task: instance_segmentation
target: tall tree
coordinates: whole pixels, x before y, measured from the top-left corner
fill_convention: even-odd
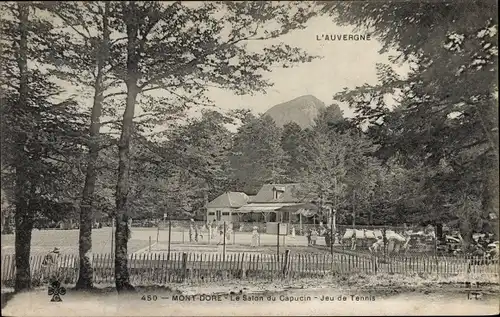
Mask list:
[[[84,90],[93,90],[93,97],[90,121],[89,138],[86,143],[88,150],[85,179],[80,206],[79,245],[79,275],[76,287],[80,289],[87,289],[92,287],[92,269],[90,261],[90,253],[92,249],[92,216],[95,187],[98,172],[96,167],[101,146],[100,121],[103,110],[104,94],[107,88],[113,87],[114,82],[109,80],[110,67],[109,58],[110,47],[112,43],[110,39],[111,29],[109,25],[111,5],[107,2],[58,2],[46,5],[46,9],[62,21],[62,28],[61,32],[64,36],[59,43],[53,43],[54,47],[49,52],[51,56],[59,65],[57,75],[62,79]]]
[[[286,45],[270,45],[261,52],[252,53],[242,44],[248,40],[261,40],[275,38],[296,28],[300,28],[313,13],[307,8],[311,5],[294,4],[306,9],[292,11],[291,3],[276,5],[269,3],[206,3],[186,6],[179,2],[169,3],[152,1],[148,2],[127,1],[120,3],[120,9],[117,16],[117,28],[127,36],[123,48],[112,52],[112,59],[120,66],[116,74],[126,85],[126,102],[119,144],[119,162],[116,201],[116,225],[115,279],[118,291],[131,289],[127,268],[127,214],[130,164],[129,157],[133,118],[138,97],[148,91],[162,89],[166,91],[165,104],[182,95],[180,102],[194,101],[201,102],[203,94],[209,85],[244,93],[262,89],[270,84],[262,77],[262,71],[269,71],[272,65],[292,65],[312,58],[300,50]],[[271,27],[265,25],[273,19],[278,22]]]
[[[31,287],[30,262],[31,234],[35,218],[38,213],[49,213],[58,209],[69,198],[76,198],[69,192],[74,184],[73,180],[74,160],[78,160],[81,151],[79,145],[82,128],[83,118],[76,110],[75,103],[68,100],[61,101],[59,88],[48,80],[50,76],[50,66],[39,52],[49,49],[51,43],[58,39],[50,32],[53,28],[51,23],[37,15],[35,4],[24,2],[2,4],[2,48],[1,60],[4,71],[1,82],[2,88],[1,119],[2,137],[2,163],[5,168],[2,172],[2,185],[7,187],[8,191],[13,193],[12,200],[15,205],[15,245],[16,267],[15,290],[21,291]]]
[[[232,133],[224,126],[233,122],[233,118],[214,110],[203,110],[201,119],[193,119],[186,125],[177,129],[167,144],[168,149],[172,156],[171,162],[175,162],[177,168],[184,168],[197,185],[191,188],[191,192],[195,190],[194,197],[198,197],[195,209],[198,210],[211,199],[213,199],[225,191],[229,190],[231,186],[229,158],[229,154],[232,144]]]
[[[286,182],[297,182],[301,171],[305,167],[299,156],[300,156],[299,146],[304,142],[304,137],[305,133],[298,124],[294,122],[291,122],[284,125],[283,128],[281,142],[281,146],[283,150],[285,155],[286,175]]]
[[[327,202],[333,203],[338,209],[338,203],[345,196],[346,184],[346,168],[345,164],[346,158],[346,147],[339,138],[334,139],[322,131],[318,130],[314,130],[308,132],[307,142],[300,147],[301,159],[305,167],[301,172],[300,177],[300,181],[303,185],[297,196],[305,200],[309,200],[314,199],[320,203],[321,211],[324,203]]]
[[[356,109],[359,120],[372,125],[370,132],[382,146],[380,154],[397,158],[408,166],[417,167],[423,161],[426,172],[425,191],[428,197],[429,209],[440,210],[444,213],[458,215],[465,196],[473,206],[479,200],[482,222],[489,222],[498,235],[498,109],[497,91],[498,39],[496,35],[498,28],[497,1],[465,2],[418,2],[405,1],[383,5],[369,1],[361,3],[337,3],[325,4],[325,10],[341,24],[353,24],[360,28],[369,28],[383,44],[383,52],[394,47],[399,53],[391,60],[395,63],[408,62],[413,66],[407,78],[399,78],[391,69],[391,65],[379,65],[380,84],[373,86],[366,85],[339,95],[339,100],[345,101]],[[481,227],[480,222],[475,225],[462,228],[462,234],[467,241],[472,241],[472,227]],[[396,107],[388,105],[388,95],[396,96]],[[471,208],[470,221],[477,222],[475,213],[479,209]]]
[[[281,146],[281,130],[270,116],[266,116],[253,118],[240,127],[234,138],[234,143],[231,156],[231,165],[236,185],[239,189],[250,194],[255,194],[262,185],[266,183],[279,183],[285,181],[286,164],[285,157],[285,153]]]

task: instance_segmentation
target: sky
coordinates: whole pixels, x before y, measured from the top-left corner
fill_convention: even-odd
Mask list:
[[[272,72],[264,75],[275,85],[267,89],[266,93],[239,96],[228,90],[213,88],[209,89],[207,96],[214,101],[216,108],[225,111],[244,108],[251,109],[255,114],[262,113],[277,104],[291,100],[304,95],[313,95],[327,105],[332,104],[334,94],[346,88],[352,89],[363,84],[377,84],[376,63],[389,63],[389,54],[380,54],[381,44],[373,37],[368,40],[324,40],[325,36],[362,35],[366,37],[369,33],[355,32],[353,27],[343,27],[336,25],[332,18],[324,16],[311,19],[307,24],[305,29],[292,31],[286,35],[269,41],[251,41],[247,43],[249,49],[253,51],[269,45],[283,42],[293,47],[300,47],[310,54],[321,56],[321,58],[308,63],[299,64],[292,68],[274,68]],[[337,102],[346,117],[353,117],[353,111],[344,104]],[[194,107],[188,111],[188,116],[200,116],[202,107]],[[394,70],[403,75],[409,71],[408,65],[403,65]],[[150,94],[159,97],[168,92],[159,90]],[[139,105],[136,111],[136,115],[142,115],[142,110]],[[68,94],[74,93],[73,89],[66,87]],[[228,126],[233,131],[237,128]],[[156,131],[163,130],[159,126]]]
[[[352,27],[339,27],[328,17],[318,17],[309,21],[305,29],[294,31],[279,39],[287,44],[305,49],[312,55],[318,55],[323,57],[308,63],[300,64],[293,68],[277,68],[266,76],[275,84],[265,94],[261,93],[250,95],[238,96],[229,91],[224,91],[220,89],[211,89],[208,96],[214,100],[218,108],[225,110],[241,108],[248,108],[257,113],[262,113],[276,104],[282,103],[303,95],[313,95],[328,105],[333,104],[333,94],[342,91],[344,87],[353,88],[360,86],[366,83],[373,84],[377,83],[376,70],[376,63],[388,63],[388,54],[379,54],[382,45],[376,40],[372,38],[368,41],[333,41],[317,40],[317,36],[321,37],[348,34],[368,35],[367,33],[355,32]],[[353,113],[346,105],[340,104],[345,116],[351,117]],[[403,65],[397,68],[397,72],[404,75],[408,70],[408,65]],[[251,42],[254,47],[265,43]]]

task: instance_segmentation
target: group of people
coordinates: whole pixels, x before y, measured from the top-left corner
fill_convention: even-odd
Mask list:
[[[327,239],[328,240],[327,245],[330,243],[331,227],[325,226],[321,223],[320,222],[318,229],[314,228],[315,227],[306,230],[305,234],[307,238],[308,244],[308,246],[312,246],[317,244],[318,237],[323,236],[325,237],[325,243]]]
[[[197,242],[204,237],[203,233],[204,229],[208,231],[208,237],[214,241],[217,237],[217,233],[219,239],[218,244],[222,244],[224,241],[224,233],[226,239],[230,240],[231,235],[233,232],[233,223],[223,224],[217,224],[215,218],[212,223],[203,225],[200,228],[192,218],[189,225],[189,242]]]
[[[215,219],[199,227],[194,220],[195,219],[191,219],[189,227],[189,242],[198,242],[199,240],[204,238],[203,232],[207,232],[209,240],[213,241],[217,241],[216,245],[221,245],[225,243],[230,243],[235,233],[233,222],[218,223]],[[259,231],[257,226],[252,227],[251,244],[252,247],[257,247],[260,243],[260,236]],[[243,231],[243,225],[241,225],[239,229],[240,232]]]
[[[229,223],[218,224],[216,220],[214,219],[211,224],[206,225],[209,232],[209,237],[213,240],[218,238],[217,245],[224,244],[225,239],[230,242],[231,238],[231,237],[234,233],[233,227],[233,223],[229,222]]]
[[[494,236],[493,234],[485,233],[484,236],[479,236],[477,240],[477,244],[481,246],[483,249],[487,249],[489,244],[493,243],[495,240],[494,241]]]
[[[224,243],[224,238],[229,240],[233,232],[233,223],[221,224],[217,224],[215,218],[212,223],[206,224],[200,228],[198,226],[192,218],[189,226],[189,242],[198,242],[199,240],[204,238],[204,236],[201,229],[204,228],[208,231],[208,237],[213,240],[217,239],[217,234],[219,239],[218,244]]]
[[[479,236],[473,245],[473,249],[472,253],[473,255],[482,256],[498,256],[498,242],[495,244],[494,234],[486,233],[484,234]]]
[[[306,233],[307,240],[308,242],[308,246],[312,246],[317,244],[318,235],[318,231],[314,228],[310,228]]]

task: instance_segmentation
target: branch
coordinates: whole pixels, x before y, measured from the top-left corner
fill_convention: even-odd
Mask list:
[[[216,52],[238,43],[247,39],[248,38],[242,38],[231,41],[229,41],[223,44],[219,45],[215,48],[204,52],[204,53],[185,64],[180,66],[169,72],[164,72],[152,77],[151,79],[146,81],[138,87],[141,92],[146,86],[151,85],[156,85],[163,78],[168,75],[178,75],[182,69],[192,68],[202,62],[202,58],[203,59],[212,54]]]
[[[204,180],[208,183],[211,184],[211,183],[207,177],[196,171],[190,168],[191,167],[183,166],[179,165],[173,162],[169,159],[165,159],[164,156],[151,147],[150,142],[147,140],[141,135],[137,133],[135,133],[137,137],[137,140],[154,154],[158,155],[161,158],[166,160],[163,162],[165,162],[172,165],[182,169],[191,173],[197,177],[199,177]]]
[[[107,95],[105,95],[103,96],[103,100],[104,100],[110,97],[118,96],[123,95],[127,95],[127,92],[118,92],[114,93],[111,93]]]
[[[57,9],[54,11],[50,11],[53,13],[64,21],[63,22],[72,29],[83,38],[89,40],[91,39],[90,33],[88,29],[84,24],[85,23],[81,23],[86,31],[88,32],[88,35],[86,35],[81,32],[77,29],[76,29],[72,23],[70,23],[67,17],[64,17]],[[79,19],[80,23],[82,20],[81,16]]]
[[[155,112],[151,112],[142,114],[134,117],[133,119],[142,118],[142,117],[151,116],[156,114],[160,114],[164,112],[162,111],[157,111]],[[101,125],[111,124],[120,123],[122,122],[122,119],[116,119],[118,120],[113,120],[102,122]]]
[[[490,132],[489,132],[479,107],[478,107],[477,111],[480,122],[486,136],[490,144],[491,148],[494,152],[496,156],[496,159],[498,160],[500,159],[499,154],[498,147],[497,147],[493,138],[490,134]]]

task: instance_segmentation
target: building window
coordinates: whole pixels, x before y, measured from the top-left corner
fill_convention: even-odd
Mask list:
[[[274,188],[273,191],[273,198],[276,200],[282,198],[283,196],[284,191],[279,189]]]
[[[225,216],[229,216],[229,212],[222,212],[222,215]]]
[[[221,221],[221,213],[222,215],[221,210],[216,210],[216,215],[217,221]]]
[[[215,214],[215,212],[208,212],[209,217],[210,216],[214,216]]]

